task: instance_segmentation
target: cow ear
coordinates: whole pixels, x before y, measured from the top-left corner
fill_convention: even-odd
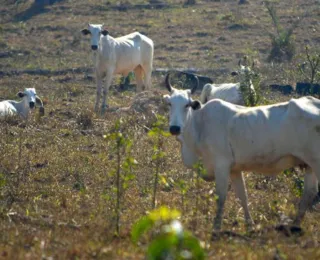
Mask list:
[[[24,93],[20,91],[20,92],[17,93],[17,96],[20,98],[22,98],[26,95]]]
[[[191,104],[190,105],[193,110],[197,110],[201,108],[201,102],[197,100],[191,101]]]
[[[109,34],[109,32],[108,31],[104,29],[104,30],[101,31],[101,34],[105,36]]]
[[[84,29],[81,31],[83,35],[87,35],[91,33],[90,32],[88,29]]]

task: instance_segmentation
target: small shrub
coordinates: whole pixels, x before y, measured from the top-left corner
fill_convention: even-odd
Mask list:
[[[293,184],[292,188],[293,192],[297,197],[301,197],[303,192],[304,186],[304,181],[303,177],[298,175],[297,172],[293,169],[288,169],[283,172],[285,176],[293,179]]]
[[[295,43],[294,39],[293,32],[298,26],[301,20],[299,18],[293,23],[289,29],[285,29],[279,24],[279,20],[274,6],[267,1],[266,6],[268,12],[272,19],[273,25],[277,33],[269,33],[269,38],[270,36],[272,46],[269,57],[269,61],[274,61],[281,62],[285,60],[291,60],[295,54]]]
[[[132,72],[130,72],[126,77],[122,76],[121,75],[120,82],[120,87],[124,90],[128,89],[128,86],[129,88],[131,82],[135,79],[135,74]]]
[[[306,45],[305,50],[305,61],[302,63],[298,65],[299,72],[304,76],[305,80],[311,84],[312,85],[319,82],[320,80],[320,51],[316,51],[312,53],[310,53],[310,47]]]
[[[244,66],[245,67],[240,70],[240,88],[245,104],[245,106],[248,106],[252,107],[258,105],[261,101],[261,97],[260,80],[261,82],[260,74],[256,72],[253,70],[254,66],[253,62],[251,68],[247,65],[249,63],[249,59],[246,55],[244,58],[244,62],[245,62]],[[255,91],[252,91],[251,86],[251,82],[253,86]],[[239,64],[240,66],[240,61]]]
[[[135,176],[132,172],[133,167],[137,164],[136,160],[132,157],[131,153],[132,143],[131,138],[124,131],[126,130],[125,126],[126,122],[124,122],[121,118],[116,121],[112,131],[108,134],[103,136],[107,141],[111,143],[109,148],[114,151],[116,155],[115,160],[115,169],[110,171],[115,174],[116,179],[115,183],[116,187],[112,188],[116,193],[115,211],[116,215],[116,235],[120,235],[120,223],[121,209],[122,207],[121,203],[124,196],[124,191],[129,187],[129,182],[135,178]]]
[[[181,204],[182,214],[184,214],[185,204],[185,196],[189,188],[189,187],[186,181],[185,181],[181,179],[182,180],[179,180],[176,184],[176,185],[178,188],[180,192],[181,200]]]
[[[256,93],[252,91],[250,87],[251,83],[251,81],[254,86],[252,78],[257,77],[252,71],[245,71],[244,80],[241,81],[240,85],[240,89],[244,99],[245,105],[248,106],[253,107],[251,106],[256,106],[258,102]]]
[[[200,178],[206,174],[206,171],[204,167],[203,168],[203,163],[200,161],[199,161],[193,165],[193,171],[195,172],[196,178],[192,180],[195,182],[196,191],[195,198],[195,208],[193,213],[194,213],[195,222],[194,223],[194,230],[196,230],[197,229],[198,221],[199,207],[200,201],[201,199],[199,195],[200,193],[201,188],[200,187]]]
[[[152,129],[148,132],[148,136],[153,140],[153,149],[152,162],[154,163],[155,167],[155,175],[153,191],[152,208],[154,209],[156,206],[156,196],[159,177],[160,172],[160,168],[163,162],[163,160],[166,154],[165,155],[163,144],[163,137],[166,137],[170,135],[167,131],[163,130],[166,128],[167,123],[164,116],[158,115],[157,116],[157,120],[153,125]]]

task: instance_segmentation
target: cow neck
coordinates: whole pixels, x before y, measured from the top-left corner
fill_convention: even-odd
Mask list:
[[[108,53],[112,53],[115,48],[117,48],[118,44],[119,44],[117,40],[111,36],[109,35],[103,37],[101,36],[99,44],[99,52]]]
[[[186,118],[185,124],[183,130],[183,137],[184,143],[188,146],[194,146],[197,142],[197,136],[195,136],[195,133],[197,133],[196,117],[195,116],[198,111],[194,110],[191,108],[189,108],[187,113]]]
[[[114,40],[111,36],[107,35],[105,36],[101,35],[99,41],[98,45],[99,44],[98,48],[101,52],[102,48],[102,45],[104,49],[106,45],[107,46],[111,46],[110,45]]]
[[[11,104],[15,107],[17,111],[22,117],[27,118],[29,110],[27,99],[24,98],[23,100],[19,102],[15,101],[10,101]]]
[[[105,40],[105,44],[106,43],[109,45],[115,44],[117,43],[116,39],[111,36],[109,34],[105,36],[101,35],[100,38],[100,44],[102,40]]]

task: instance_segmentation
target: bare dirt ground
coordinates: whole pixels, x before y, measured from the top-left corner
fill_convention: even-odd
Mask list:
[[[5,0],[0,9],[0,99],[16,99],[16,93],[26,87],[35,87],[44,101],[46,114],[41,119],[36,110],[26,123],[16,119],[0,123],[0,259],[144,259],[145,242],[136,247],[130,240],[130,231],[133,223],[151,209],[151,203],[155,164],[152,159],[154,142],[147,134],[159,114],[167,117],[168,108],[164,105],[161,96],[167,92],[163,86],[164,73],[156,72],[160,68],[200,69],[200,74],[210,77],[216,82],[234,81],[229,73],[237,67],[238,60],[246,54],[256,61],[256,69],[261,75],[262,95],[271,103],[287,100],[298,95],[294,93],[286,95],[268,88],[269,84],[289,84],[294,86],[297,81],[304,80],[295,68],[302,61],[306,44],[315,50],[320,47],[320,19],[319,1],[282,0],[275,3],[280,24],[287,29],[299,16],[301,21],[294,31],[296,54],[292,61],[278,64],[267,62],[271,44],[268,32],[275,32],[263,1],[250,1],[244,5],[238,5],[236,1],[197,1],[195,5],[185,6],[183,1],[165,1],[163,6],[153,6],[147,1],[88,1],[78,0],[60,1],[44,7],[40,12],[29,11],[34,1],[19,1]],[[246,173],[246,179],[252,215],[257,225],[253,232],[247,232],[244,225],[242,208],[230,188],[223,223],[224,229],[234,232],[240,236],[227,236],[215,241],[211,240],[212,219],[215,213],[214,184],[199,181],[191,171],[186,170],[181,161],[179,146],[173,136],[162,139],[165,156],[161,162],[157,204],[176,208],[183,213],[182,223],[202,241],[209,259],[316,259],[320,257],[319,242],[319,212],[309,212],[302,225],[303,233],[291,234],[273,229],[286,216],[292,216],[299,199],[302,174],[288,172],[273,178],[266,178],[258,174]],[[108,112],[103,116],[94,115],[95,84],[92,72],[92,61],[89,39],[82,36],[80,32],[88,22],[105,24],[111,35],[116,37],[136,30],[142,32],[154,40],[155,44],[153,87],[152,91],[136,95],[134,81],[127,91],[119,90],[120,76],[115,77],[109,98],[111,107],[129,108],[116,112]],[[116,121],[122,117],[121,131],[133,141],[132,155],[139,164],[132,171],[134,178],[126,181],[121,202],[121,230],[119,236],[115,236],[115,157],[114,144],[102,137],[114,130]],[[187,185],[187,191],[182,201],[181,181]],[[176,86],[183,87],[184,82],[175,81]]]

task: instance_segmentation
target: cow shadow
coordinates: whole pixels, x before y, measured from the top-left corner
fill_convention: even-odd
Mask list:
[[[130,92],[136,92],[136,88],[137,88],[136,84],[129,84],[121,83],[123,84],[115,85],[111,85],[110,87],[110,91],[117,93],[121,93],[129,91]]]
[[[255,241],[256,242],[260,241],[262,243],[269,239],[271,234],[278,234],[288,238],[291,237],[300,237],[304,235],[304,230],[300,227],[295,225],[285,224],[276,224],[278,225],[268,226],[263,228],[255,229],[250,230],[245,233],[240,233],[233,231],[226,230],[224,231],[214,231],[211,236],[211,241],[232,240],[236,241],[249,242]]]

